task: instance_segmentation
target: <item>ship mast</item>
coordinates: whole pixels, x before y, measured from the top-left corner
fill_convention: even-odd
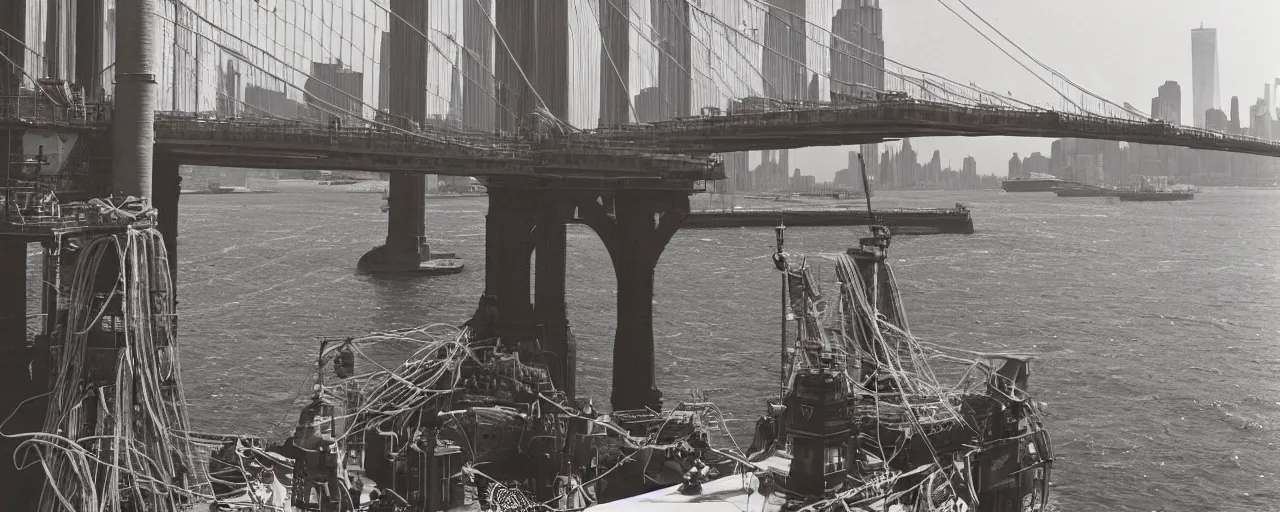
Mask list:
[[[888,230],[877,222],[872,207],[867,172],[863,156],[860,152],[858,156],[863,184],[868,216],[869,226],[872,235],[872,239],[876,241],[875,246],[880,249],[873,260],[871,280],[872,284],[871,293],[869,300],[874,319],[878,317],[879,283],[880,263],[884,257],[888,246]],[[864,239],[862,245],[866,247],[868,239]]]
[[[782,273],[781,300],[781,312],[780,363],[780,377],[779,400],[785,399],[787,379],[787,323],[790,319],[788,285],[789,278],[788,271],[789,266],[783,253],[785,225],[781,220],[780,225],[775,227],[776,237],[776,252],[774,256],[775,265]]]

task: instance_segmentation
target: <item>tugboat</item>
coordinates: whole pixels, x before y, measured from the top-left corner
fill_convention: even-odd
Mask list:
[[[785,227],[779,226],[774,264],[783,272],[782,376],[778,398],[769,401],[766,414],[757,421],[755,437],[746,457],[739,461],[740,473],[715,479],[689,475],[690,482],[588,510],[661,510],[663,505],[681,504],[684,509],[721,507],[752,512],[823,511],[931,511],[1026,512],[1043,510],[1047,502],[1049,475],[1053,458],[1050,440],[1039,419],[1040,406],[1027,395],[1028,358],[951,350],[974,358],[966,378],[957,386],[942,385],[928,364],[931,348],[911,335],[887,253],[892,238],[888,229],[876,224],[858,246],[837,257],[838,294],[829,300],[823,295],[803,257],[795,264],[783,249]],[[794,320],[797,331],[789,337],[786,327]]]

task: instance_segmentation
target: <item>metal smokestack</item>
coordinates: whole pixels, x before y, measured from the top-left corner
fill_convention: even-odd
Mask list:
[[[115,107],[113,115],[112,194],[140,197],[150,202],[152,194],[155,101],[157,96],[154,37],[157,32],[155,12],[155,0],[116,0],[116,24]]]

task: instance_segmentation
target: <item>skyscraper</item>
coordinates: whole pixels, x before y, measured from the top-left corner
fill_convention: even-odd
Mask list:
[[[883,90],[885,81],[884,62],[883,15],[878,0],[842,0],[841,8],[837,10],[832,20],[831,67],[831,85],[832,101],[840,101],[840,95],[860,96]],[[860,153],[873,157],[866,159],[869,175],[878,175],[878,145],[861,145]]]
[[[855,94],[855,86],[859,84],[879,91],[884,88],[884,48],[882,11],[877,0],[843,0],[841,8],[837,10],[832,20],[831,67],[831,89],[832,93]]]
[[[1229,133],[1234,134],[1239,134],[1241,129],[1241,124],[1239,108],[1239,98],[1236,96],[1232,96],[1230,105],[1229,120]]]
[[[1219,71],[1216,29],[1202,28],[1192,30],[1192,82],[1194,126],[1199,127],[1206,127],[1205,117],[1207,109],[1221,109],[1219,77]]]
[[[344,65],[340,59],[333,63],[312,62],[311,73],[304,85],[304,99],[313,109],[312,114],[316,119],[327,120],[329,116],[345,117],[350,116],[361,116],[363,107],[361,101],[363,97],[363,74],[352,70]]]
[[[1158,96],[1153,99],[1153,110],[1150,114],[1155,118],[1163,120],[1173,124],[1182,124],[1181,113],[1182,98],[1180,85],[1175,81],[1167,81],[1158,88]]]

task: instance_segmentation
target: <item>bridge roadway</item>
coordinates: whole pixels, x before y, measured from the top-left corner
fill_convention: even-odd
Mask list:
[[[648,150],[685,154],[704,154],[754,150],[873,144],[913,137],[946,136],[1006,136],[1095,139],[1183,147],[1280,157],[1280,144],[1248,136],[1231,136],[1218,132],[1161,122],[1078,115],[1046,110],[1030,110],[969,106],[918,100],[895,100],[844,105],[821,102],[787,105],[778,110],[730,112],[726,115],[701,116],[661,122],[592,130],[571,135],[568,140],[614,147],[642,147]]]
[[[415,133],[383,128],[331,128],[299,122],[264,119],[206,120],[187,114],[158,114],[155,123],[156,156],[177,164],[269,169],[336,170],[424,173],[442,175],[546,179],[571,179],[685,182],[724,179],[723,162],[705,155],[695,156],[645,150],[632,145],[625,147],[606,147],[594,141],[559,140],[550,144],[544,135],[531,139],[453,129],[430,128]],[[111,124],[110,107],[90,104],[87,114],[71,115],[69,110],[42,99],[6,97],[0,103],[0,129],[45,129],[94,133],[107,133]]]
[[[1053,111],[967,106],[910,99],[839,105],[821,102],[783,104],[766,110],[750,110],[652,123],[564,133],[543,133],[525,137],[433,127],[415,133],[379,128],[331,128],[299,122],[261,119],[205,120],[186,114],[159,114],[155,123],[157,154],[188,165],[284,169],[314,169],[418,172],[443,175],[544,178],[634,179],[686,181],[723,179],[723,164],[709,155],[726,152],[878,143],[910,137],[941,136],[1013,136],[1110,140],[1280,157],[1280,143],[1154,121],[1076,115]],[[0,109],[0,125],[104,131],[109,125],[109,108],[91,108],[89,120],[76,120],[57,108],[27,99],[21,110]]]

